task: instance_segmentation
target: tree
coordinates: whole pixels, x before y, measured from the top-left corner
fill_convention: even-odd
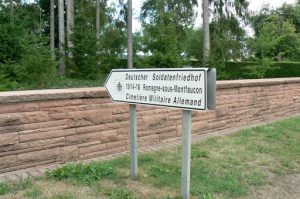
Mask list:
[[[256,37],[251,40],[250,44],[253,50],[258,58],[268,58],[280,61],[283,59],[288,60],[297,60],[300,54],[300,34],[296,33],[296,29],[294,24],[287,20],[283,17],[277,14],[272,14],[266,18],[263,23],[258,30]]]
[[[237,0],[231,1],[222,0],[218,1],[210,1],[210,6],[212,14],[210,28],[210,57],[209,62],[216,67],[224,66],[225,62],[229,60],[240,60],[243,56],[243,49],[245,45],[245,32],[243,26],[248,23],[249,14],[248,9],[249,4],[247,0]]]
[[[97,20],[97,14],[95,17],[95,11],[97,11],[97,1],[76,0],[75,3],[75,24],[72,39],[74,46],[71,50],[73,57],[72,61],[67,62],[67,75],[70,77],[88,79],[95,79],[99,78],[100,73],[107,73],[112,67],[116,67],[116,60],[120,58],[124,53],[126,48],[126,28],[125,23],[118,14],[117,6],[113,4],[109,7],[105,1],[99,1],[99,17]],[[101,68],[100,65],[100,59],[101,61]]]
[[[147,0],[149,1],[144,1],[141,10],[140,20],[142,23],[143,39],[142,44],[144,53],[151,54],[148,64],[155,67],[176,67],[182,65],[183,61],[181,55],[183,52],[183,42],[185,35],[185,29],[189,26],[191,26],[194,18],[194,12],[193,8],[198,2],[194,0],[188,0],[184,1],[180,0],[171,1],[163,0]]]
[[[300,33],[300,2],[298,1],[295,5],[289,4],[284,3],[282,6],[272,12],[276,13],[282,17],[286,20],[287,20],[291,23],[295,25],[296,31],[296,33]]]
[[[17,4],[14,8],[14,24],[11,23],[10,7],[1,7],[0,14],[0,83],[0,90],[5,90],[7,89],[12,90],[20,87],[31,88],[43,88],[53,77],[56,65],[56,64],[50,57],[50,53],[48,43],[48,38],[42,33],[45,27],[44,16],[41,16],[41,12],[40,7],[36,4]]]

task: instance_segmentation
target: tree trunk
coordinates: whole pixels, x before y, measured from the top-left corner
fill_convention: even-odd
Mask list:
[[[58,9],[59,31],[59,48],[60,56],[59,71],[60,75],[64,75],[65,73],[65,51],[64,47],[65,43],[65,34],[64,17],[64,0],[58,0]]]
[[[54,0],[50,0],[50,45],[51,55],[52,59],[55,59],[55,31],[54,33],[55,29],[55,25],[54,10]]]
[[[11,25],[14,25],[14,11],[13,0],[10,0],[10,19]]]
[[[72,49],[74,45],[73,46],[72,38],[71,38],[73,33],[74,23],[74,0],[68,0],[67,5],[67,36],[68,52],[68,56],[71,60],[73,58],[72,53]]]
[[[133,55],[132,42],[133,44],[132,39],[132,0],[128,0],[128,14],[127,18],[128,22],[128,29],[127,27],[128,35],[128,53],[127,51],[128,55],[128,68],[133,68],[133,63],[132,59]]]
[[[206,67],[208,66],[209,56],[210,46],[209,29],[209,7],[208,0],[203,0],[203,5],[202,3],[203,11],[203,66]]]
[[[164,23],[165,11],[165,0],[160,0],[160,6],[159,4],[160,10],[160,16],[159,20],[160,26],[162,29],[164,27]]]
[[[96,48],[97,62],[98,67],[100,64],[99,56],[100,54],[100,0],[96,0]]]

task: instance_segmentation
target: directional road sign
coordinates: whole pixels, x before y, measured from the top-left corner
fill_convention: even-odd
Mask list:
[[[167,69],[113,69],[106,81],[105,86],[113,101],[130,103],[151,105],[172,107],[195,110],[207,110],[207,79],[209,68],[169,68]]]

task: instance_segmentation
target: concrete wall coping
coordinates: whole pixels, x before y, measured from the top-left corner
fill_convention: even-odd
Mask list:
[[[300,77],[295,77],[293,78],[279,78],[261,79],[253,79],[237,80],[233,80],[217,81],[217,88],[220,89],[232,88],[243,87],[247,87],[264,86],[273,85],[286,84],[290,84],[299,83],[300,81]]]
[[[108,95],[105,88],[101,87],[92,87],[88,88],[81,88],[59,89],[54,89],[38,90],[16,91],[0,92],[0,104],[3,103],[23,102],[30,101],[36,101],[51,100],[64,99],[85,98],[101,98],[108,97]]]
[[[59,89],[35,90],[22,91],[18,91],[0,92],[0,103],[9,103],[22,102],[35,101],[52,100],[63,99],[86,98],[103,98],[108,97],[105,87],[91,87],[89,88],[81,88]],[[287,84],[300,83],[300,78],[299,77],[295,78],[287,78],[265,79],[229,80],[223,81],[217,81],[217,88],[220,89],[234,88],[238,87],[261,86],[273,85],[282,84]]]

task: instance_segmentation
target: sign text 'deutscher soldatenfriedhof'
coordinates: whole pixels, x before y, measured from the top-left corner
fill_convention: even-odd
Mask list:
[[[183,68],[181,69],[124,69],[120,70],[116,69],[112,70],[105,84],[106,88],[114,101],[142,104],[173,107],[188,109],[206,110],[207,106],[207,68]]]

